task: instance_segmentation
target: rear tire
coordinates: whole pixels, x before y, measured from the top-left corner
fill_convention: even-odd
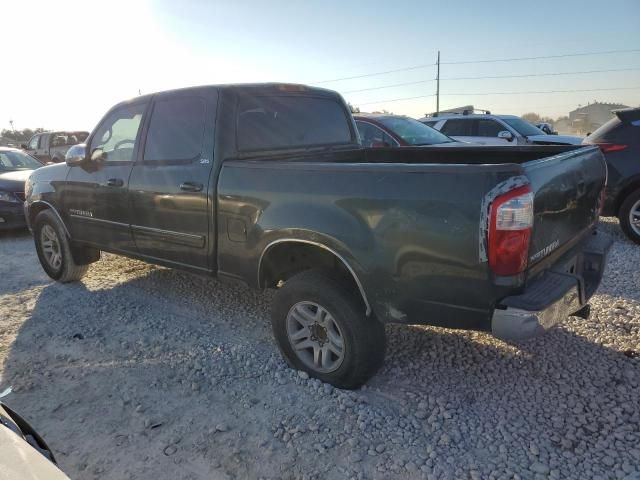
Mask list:
[[[309,270],[293,276],[276,293],[272,308],[272,326],[275,338],[282,355],[290,366],[322,381],[344,389],[354,389],[360,387],[380,368],[384,361],[386,343],[384,326],[374,318],[366,318],[361,300],[348,284],[326,272],[315,270]]]
[[[640,189],[628,195],[620,207],[618,216],[622,230],[633,242],[640,244]]]
[[[49,210],[44,210],[37,215],[34,224],[34,239],[37,253],[41,264],[46,273],[53,279],[62,283],[66,283],[80,280],[87,272],[89,265],[78,265],[74,260],[72,252],[72,247],[62,225],[56,216]]]

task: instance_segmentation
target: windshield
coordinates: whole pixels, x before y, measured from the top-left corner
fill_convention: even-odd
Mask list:
[[[544,132],[530,123],[520,118],[515,117],[513,118],[502,118],[500,119],[506,123],[520,134],[526,137],[536,135],[545,135],[545,132]]]
[[[455,142],[456,141],[434,129],[416,120],[404,117],[384,117],[376,119],[390,130],[400,137],[410,145],[430,145]]]
[[[0,171],[29,170],[36,169],[43,166],[38,160],[20,151],[0,151]]]

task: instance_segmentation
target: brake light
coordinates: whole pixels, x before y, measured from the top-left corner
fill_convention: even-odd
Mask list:
[[[526,185],[515,189],[497,197],[490,207],[489,217],[490,221],[488,237],[488,254],[489,266],[496,275],[515,275],[525,270],[528,263],[528,255],[531,233],[533,225],[533,193],[530,186]]]
[[[603,153],[609,153],[616,152],[624,150],[629,146],[625,144],[605,143],[598,143],[595,145],[598,145]]]

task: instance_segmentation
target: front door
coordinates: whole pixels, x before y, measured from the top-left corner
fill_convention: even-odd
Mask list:
[[[139,253],[151,259],[206,271],[214,268],[209,263],[214,224],[210,207],[212,200],[208,193],[214,190],[209,184],[213,163],[213,132],[218,94],[213,88],[194,91],[160,94],[154,97],[151,114],[146,131],[144,149],[139,156],[131,174],[129,190],[132,231]]]
[[[45,135],[39,134],[31,137],[29,141],[25,150],[27,153],[36,158],[40,159],[38,150],[39,146],[44,136]]]
[[[513,140],[509,140],[498,136],[501,131],[509,131],[506,127],[493,119],[489,118],[487,119],[477,119],[473,120],[474,138],[471,142],[488,145],[507,145],[516,144]]]
[[[65,214],[69,217],[72,238],[86,242],[108,250],[127,252],[136,252],[130,229],[130,217],[128,187],[130,175],[140,142],[140,129],[148,102],[145,100],[118,107],[108,113],[88,141],[88,149],[91,159],[84,164],[72,167],[68,175],[63,194]]]

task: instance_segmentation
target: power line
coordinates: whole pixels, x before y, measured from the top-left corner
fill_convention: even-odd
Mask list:
[[[606,55],[618,53],[627,53],[640,52],[640,49],[625,49],[621,50],[613,50],[564,54],[545,56],[524,57],[495,59],[471,60],[448,62],[441,62],[442,65],[447,64],[452,65],[457,64],[491,63],[533,60],[585,56],[602,55]],[[435,66],[435,63],[424,64],[411,66],[401,68],[346,77],[325,80],[309,83],[313,84],[318,84],[331,83],[345,80],[349,80],[400,72],[425,68]]]
[[[313,84],[318,84],[331,83],[339,81],[363,78],[367,77],[387,74],[406,71],[419,69],[434,66],[437,64],[433,63],[429,63],[431,64],[426,64],[407,67],[397,69],[371,73],[348,77],[336,78],[337,79],[326,80],[315,82],[310,82]]]
[[[441,80],[468,80],[491,79],[516,78],[555,76],[600,73],[613,72],[636,71],[640,70],[640,67],[634,67],[632,68],[593,70],[585,71],[563,72],[535,73],[530,74],[512,75],[486,76],[464,77],[453,77],[441,78]],[[428,83],[436,81],[436,79],[426,79],[417,81],[407,82],[374,87],[340,92],[344,94],[354,93],[377,90],[390,88]]]
[[[476,60],[447,62],[442,62],[442,64],[464,64],[487,63],[533,60],[544,59],[561,58],[582,56],[605,55],[619,53],[623,53],[640,52],[640,49],[624,49],[622,50],[614,50],[604,51],[588,52],[543,56],[523,57],[499,59]]]
[[[444,93],[439,95],[450,96],[474,96],[497,95],[510,95],[533,94],[567,93],[591,92],[602,91],[636,90],[640,90],[640,86],[636,86],[634,87],[618,87],[610,88],[567,90],[534,91],[514,92],[492,92],[470,93]],[[416,99],[433,97],[436,94],[431,94],[429,95],[425,95],[410,97],[397,98],[370,102],[363,102],[365,103],[358,102],[358,106],[365,105],[384,103],[399,101]]]

